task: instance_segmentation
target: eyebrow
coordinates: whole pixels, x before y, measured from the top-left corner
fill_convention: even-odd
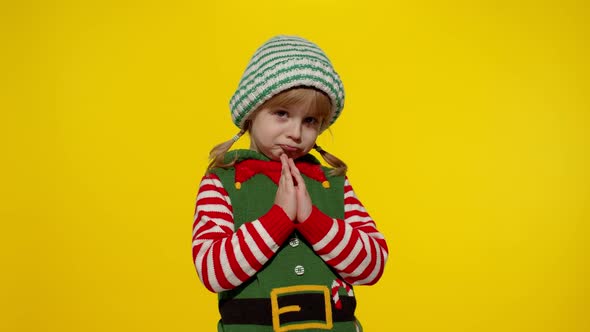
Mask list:
[[[302,117],[314,117],[319,120],[323,121],[325,117],[322,117],[322,113],[320,109],[316,109],[312,107],[308,107],[307,109],[306,107],[305,113]],[[286,111],[293,111],[292,107],[298,104],[290,104],[288,105],[276,105],[272,107],[271,106],[272,111],[277,111],[281,110]]]

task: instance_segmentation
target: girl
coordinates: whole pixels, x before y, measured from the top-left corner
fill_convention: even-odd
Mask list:
[[[338,118],[343,107],[344,93],[341,81],[324,52],[315,44],[296,36],[276,36],[265,43],[255,52],[230,102],[232,120],[242,130],[233,138],[212,148],[211,163],[201,182],[197,196],[193,227],[193,261],[200,279],[210,291],[218,293],[220,317],[218,332],[275,332],[292,330],[353,332],[363,330],[354,314],[356,303],[352,285],[373,284],[381,278],[388,253],[385,239],[355,194],[348,180],[344,163],[315,144],[316,138]],[[232,144],[247,131],[251,137],[250,149],[228,151]],[[332,168],[325,167],[309,153],[313,147]]]

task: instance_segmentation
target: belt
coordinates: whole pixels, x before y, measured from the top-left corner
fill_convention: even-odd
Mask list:
[[[332,322],[355,321],[354,313],[357,301],[351,296],[341,296],[342,308],[336,310],[329,294],[327,286],[313,286],[297,286],[272,289],[271,298],[228,299],[219,301],[219,310],[223,324],[239,324],[272,325],[278,331],[284,331],[300,329],[302,324],[291,324],[304,321],[307,328],[332,328]],[[309,321],[320,321],[320,323],[309,323]]]

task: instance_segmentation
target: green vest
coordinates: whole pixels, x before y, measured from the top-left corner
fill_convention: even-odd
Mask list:
[[[296,230],[264,266],[246,282],[234,289],[219,293],[219,301],[231,299],[249,299],[272,298],[271,293],[274,289],[275,298],[292,291],[287,287],[304,285],[317,287],[308,291],[321,293],[320,288],[330,290],[333,281],[340,278],[313,250],[311,246]],[[247,222],[256,220],[270,210],[274,203],[277,185],[264,174],[257,174],[239,186],[235,186],[235,168],[226,169],[219,168],[212,170],[220,179],[231,200],[235,229]],[[344,219],[344,176],[330,176],[327,172],[329,168],[321,166],[330,185],[327,189],[321,183],[302,174],[313,204],[324,213],[333,218]],[[273,332],[273,326],[267,325],[225,324],[220,320],[218,332]],[[355,321],[334,322],[331,330],[322,325],[326,322],[312,322],[309,328],[301,331],[323,331],[328,330],[342,332],[356,332]],[[237,162],[247,159],[269,160],[266,156],[251,150],[233,150],[226,155],[226,160],[237,158]],[[279,331],[301,330],[299,322],[285,325],[280,324]],[[309,154],[297,160],[320,164],[316,158]],[[342,287],[338,292],[341,298],[348,295]],[[333,311],[333,305],[330,292],[328,296]],[[277,316],[273,309],[273,316]]]

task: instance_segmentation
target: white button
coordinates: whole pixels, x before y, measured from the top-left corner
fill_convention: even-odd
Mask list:
[[[304,267],[300,265],[297,265],[294,270],[297,275],[299,275],[299,276],[304,274]]]
[[[292,238],[289,242],[290,246],[293,247],[297,247],[299,244],[300,243],[298,238]]]

